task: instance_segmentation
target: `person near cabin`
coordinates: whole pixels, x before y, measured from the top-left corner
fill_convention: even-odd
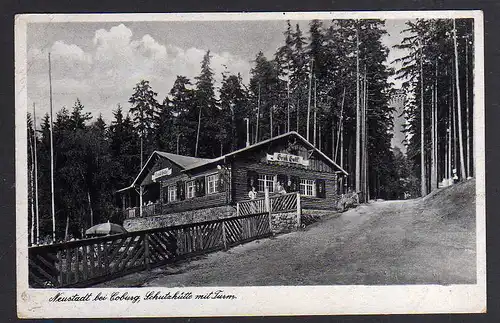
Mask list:
[[[250,192],[249,190],[248,196],[251,201],[250,202],[250,212],[253,213],[251,214],[256,213],[256,205],[254,200],[257,198],[257,192],[254,186],[252,186]]]
[[[283,183],[280,181],[279,180],[276,187],[276,191],[279,195],[283,195],[287,194],[286,190],[284,187]],[[278,200],[277,206],[279,210],[283,209],[284,208],[283,201],[280,199],[276,200],[277,202]]]
[[[459,179],[457,173],[457,169],[454,168],[452,171],[453,175],[452,179],[452,183],[457,183]]]
[[[282,194],[281,195],[287,194],[286,190],[284,186],[280,180],[277,185],[277,190],[278,194]]]

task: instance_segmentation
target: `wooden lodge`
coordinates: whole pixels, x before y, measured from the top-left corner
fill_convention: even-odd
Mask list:
[[[156,151],[151,154],[144,166],[131,185],[118,191],[126,221],[140,221],[144,218],[167,215],[171,217],[178,213],[197,210],[206,210],[224,206],[235,206],[238,202],[249,200],[249,192],[254,187],[258,198],[263,197],[267,187],[270,196],[294,192],[300,193],[302,208],[331,210],[335,208],[339,195],[339,176],[347,176],[347,172],[296,132],[289,132],[270,139],[265,140],[214,159],[197,158]]]

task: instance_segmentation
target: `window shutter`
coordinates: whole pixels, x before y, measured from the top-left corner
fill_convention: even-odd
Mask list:
[[[224,176],[223,174],[219,173],[217,177],[217,192],[223,192],[227,189],[225,189],[225,184],[223,176]]]
[[[200,196],[205,196],[206,194],[206,182],[205,177],[203,177],[199,179],[200,181]]]
[[[195,196],[197,197],[201,197],[205,195],[205,177],[203,177],[195,180]]]
[[[161,202],[163,203],[161,204],[165,204],[168,203],[168,187],[166,187],[162,185],[160,188],[162,198]]]
[[[183,181],[179,181],[176,183],[177,187],[177,198],[180,200],[184,200],[185,198],[185,188],[184,183]]]
[[[323,179],[317,179],[316,182],[316,196],[322,198],[326,198],[325,184],[325,180]]]

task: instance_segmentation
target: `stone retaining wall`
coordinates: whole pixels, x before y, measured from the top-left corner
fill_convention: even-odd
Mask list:
[[[311,209],[306,208],[302,209],[302,214],[305,215],[305,214],[313,216],[321,217],[329,215],[333,215],[340,216],[341,213],[337,210],[336,209],[332,210],[327,210]]]
[[[235,207],[229,206],[221,206],[219,207],[215,207],[181,212],[177,213],[146,217],[141,218],[139,217],[127,219],[124,222],[124,228],[130,232],[179,225],[202,222],[226,218],[237,216]]]
[[[236,216],[236,209],[231,206],[223,206],[219,207],[209,208],[204,209],[187,211],[177,213],[146,217],[141,218],[139,217],[127,219],[124,222],[124,228],[130,232],[172,226],[194,223],[234,217]],[[299,229],[300,223],[296,211],[289,212],[273,213],[271,215],[271,231],[275,234],[288,232]]]
[[[293,212],[273,213],[271,215],[271,230],[274,234],[288,232],[295,230],[299,228],[299,222],[297,214],[294,210]]]

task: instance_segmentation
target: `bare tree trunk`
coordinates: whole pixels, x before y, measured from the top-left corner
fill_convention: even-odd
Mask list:
[[[270,117],[270,138],[273,138],[273,117],[272,119],[273,113],[273,105],[270,105],[269,111]]]
[[[467,162],[467,168],[466,170],[467,174],[468,179],[473,176],[473,174],[470,161],[472,156],[470,138],[471,140],[469,123],[470,123],[469,99],[469,70],[468,47],[468,38],[466,38],[465,47],[465,82],[466,102],[465,100],[466,106],[466,140]]]
[[[230,146],[231,152],[236,150],[236,145],[237,147],[236,141],[237,137],[236,132],[236,126],[234,108],[234,104],[232,104],[230,105],[231,117],[231,148]],[[222,143],[222,138],[221,140],[221,145]]]
[[[143,167],[143,130],[141,130],[140,147],[140,170],[138,171],[141,171]]]
[[[448,108],[448,172],[447,177],[448,181],[451,180],[452,176],[452,169],[453,165],[452,160],[453,140],[452,141],[453,129],[452,119],[453,109],[453,96],[449,96],[448,103],[449,107]],[[453,92],[453,87],[450,83],[451,91],[449,92]]]
[[[344,86],[343,90],[343,94],[341,103],[341,107],[340,118],[339,123],[338,132],[335,151],[335,157],[334,161],[337,162],[337,153],[340,141],[341,141],[341,134],[343,126],[343,113],[345,97],[345,92],[346,90]],[[342,151],[342,146],[341,149]],[[342,155],[341,158],[342,160]]]
[[[461,179],[466,179],[467,175],[465,171],[465,165],[464,152],[462,130],[462,121],[461,102],[459,74],[458,54],[457,43],[457,39],[456,26],[455,19],[453,19],[454,47],[455,68],[456,90],[457,99],[458,123],[459,151],[460,149],[460,173]]]
[[[65,237],[64,240],[67,241],[68,241],[69,231],[69,214],[67,214],[66,219],[65,233]]]
[[[336,158],[335,138],[334,140],[335,134],[335,126],[334,128],[335,123],[334,119],[334,115],[332,113],[331,119],[332,117],[331,124],[332,122],[331,131],[331,157],[334,162],[338,162],[336,160],[337,156]],[[338,124],[337,127],[340,127],[340,124]]]
[[[296,117],[296,132],[300,134],[299,126],[300,116],[300,93],[299,91],[299,95],[297,99]]]
[[[199,111],[198,121],[197,130],[196,140],[195,151],[195,157],[199,156],[198,155],[198,154],[199,136],[201,124],[201,118],[202,108],[200,104]]]
[[[362,202],[364,201],[365,193],[365,146],[364,139],[365,141],[365,128],[364,103],[365,97],[364,93],[365,87],[364,73],[360,75],[360,189],[361,193],[360,200]]]
[[[51,70],[51,58],[50,51],[48,55],[49,67],[49,79],[50,111],[50,144],[51,150],[50,148],[51,164],[51,193],[52,227],[52,240],[55,244],[56,236],[56,228],[55,209],[55,205],[54,172],[54,156],[53,133],[53,106],[52,93]]]
[[[425,160],[425,149],[424,143],[425,139],[424,128],[424,120],[425,122],[424,113],[424,90],[423,67],[423,57],[422,48],[423,44],[421,44],[420,53],[420,78],[421,83],[420,85],[421,95],[420,99],[421,103],[421,157],[421,196],[425,196],[427,193],[426,183]]]
[[[309,80],[308,100],[307,118],[306,133],[306,138],[309,143],[310,141],[310,119],[311,101],[312,81],[313,68],[314,64],[314,59],[312,59],[311,63],[311,67],[310,71]]]
[[[261,87],[260,82],[259,80],[258,87],[258,97],[257,108],[256,125],[255,143],[257,143],[258,142],[259,130],[260,109],[260,105]]]
[[[313,132],[313,143],[314,147],[317,147],[317,80],[315,76],[314,78],[314,116],[313,127],[314,125]]]
[[[436,115],[436,100],[437,102],[436,93],[436,79],[432,89],[431,122],[431,186],[430,190],[432,191],[437,188],[436,160],[436,135],[435,133],[436,129],[435,124],[436,118],[435,113]],[[436,77],[437,75],[437,60],[436,62]]]
[[[369,174],[368,157],[369,159],[368,152],[368,129],[369,131],[368,124],[368,84],[366,66],[365,64],[364,87],[364,105],[363,109],[364,109],[363,115],[364,139],[363,138],[364,146],[364,181],[365,197],[366,195],[365,201],[368,202],[370,198],[369,187]]]
[[[451,97],[452,103],[452,128],[453,130],[452,135],[453,133],[452,137],[453,145],[452,143],[453,161],[452,175],[453,177],[455,171],[458,177],[458,158],[457,153],[458,155],[457,140],[457,123],[456,110],[455,93],[455,89],[452,84],[452,99]]]
[[[289,78],[287,81],[287,127],[286,132],[290,132],[290,97],[289,82]]]
[[[438,95],[439,93],[438,88],[439,90],[438,81],[438,62],[436,59],[436,63],[435,86],[435,98],[434,121],[434,130],[435,152],[435,158],[434,156],[435,162],[435,178],[436,184],[435,188],[439,187],[438,186],[439,171],[440,167],[439,159],[439,155],[438,128],[439,128],[438,117],[439,96]]]
[[[89,190],[87,190],[87,197],[89,205],[90,219],[90,226],[93,226],[94,224],[94,218],[92,205],[91,200],[91,196]]]
[[[318,132],[318,149],[321,150],[322,150],[322,143],[321,128],[321,124],[317,127],[319,127]]]
[[[360,158],[361,152],[360,142],[361,132],[361,126],[360,95],[359,72],[359,31],[357,26],[356,28],[356,144],[355,159],[356,157],[355,166],[355,188],[356,192],[359,192],[361,188],[361,177],[360,179],[361,172],[360,170],[361,166],[361,162]]]
[[[28,136],[29,143],[29,147],[31,151],[31,157],[30,178],[30,185],[29,185],[31,193],[30,202],[31,200],[31,213],[30,234],[29,245],[33,245],[35,240],[34,238],[35,218],[34,197],[34,156],[33,139],[31,135],[30,137],[31,129],[29,129]]]
[[[36,244],[39,244],[39,235],[40,237],[39,230],[39,214],[38,193],[38,187],[37,154],[37,135],[36,118],[35,103],[33,103],[33,117],[34,123],[33,121],[34,131],[34,174],[35,196],[35,201],[36,223]]]

